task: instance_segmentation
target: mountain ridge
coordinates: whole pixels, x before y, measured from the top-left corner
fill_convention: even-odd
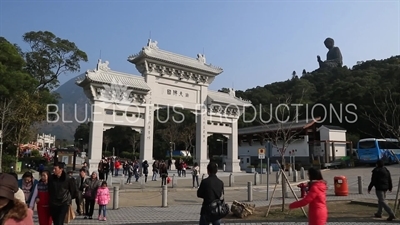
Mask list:
[[[75,81],[78,79],[84,78],[85,74],[82,74],[72,78],[60,86],[55,92],[59,94],[60,98],[58,104],[57,103],[59,116],[57,121],[46,121],[38,125],[38,129],[39,133],[43,133],[55,135],[57,139],[65,139],[70,141],[74,140],[75,129],[79,126],[80,122],[83,122],[89,118],[90,118],[90,104],[89,100],[84,93],[82,87],[76,85]]]

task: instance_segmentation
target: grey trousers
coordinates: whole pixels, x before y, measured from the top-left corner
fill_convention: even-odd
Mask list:
[[[389,215],[390,216],[394,216],[394,214],[392,210],[387,204],[385,201],[386,195],[386,191],[382,191],[376,190],[376,195],[378,199],[378,209],[377,214],[380,215],[382,214],[382,209],[384,209]]]

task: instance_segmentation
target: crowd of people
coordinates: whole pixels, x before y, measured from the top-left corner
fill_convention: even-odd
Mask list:
[[[40,225],[63,225],[72,208],[72,202],[74,198],[77,207],[76,213],[83,216],[83,219],[93,219],[95,203],[99,205],[97,220],[106,221],[107,211],[107,206],[110,201],[110,195],[105,176],[99,176],[103,164],[109,162],[105,160],[100,163],[98,171],[93,171],[90,175],[85,163],[80,170],[78,178],[74,178],[71,171],[66,172],[64,163],[55,163],[52,173],[46,170],[41,172],[41,177],[39,181],[35,180],[31,172],[25,172],[19,181],[16,173],[0,173],[0,225],[33,225],[33,210],[36,208]],[[193,177],[193,186],[198,187],[197,196],[203,199],[202,207],[200,213],[199,225],[220,225],[222,219],[229,211],[224,210],[224,196],[224,183],[217,177],[218,165],[212,161],[207,167],[208,176],[199,184]],[[310,225],[326,225],[328,217],[328,212],[326,201],[327,184],[319,169],[309,168],[308,175],[310,180],[308,193],[304,198],[289,205],[289,210],[309,205],[308,216]],[[395,215],[385,201],[387,191],[391,192],[393,187],[390,172],[384,165],[383,161],[378,161],[376,167],[372,172],[372,177],[368,190],[369,194],[374,186],[378,202],[378,210],[374,217],[382,218],[382,210],[386,211],[389,216],[386,220],[391,221],[395,219]],[[156,161],[153,164],[153,176],[152,180],[156,180],[157,176],[161,176],[163,185],[165,185],[168,174],[168,162]],[[130,173],[135,174],[131,169],[139,171],[138,161],[126,162],[128,178]],[[149,165],[145,160],[141,167],[143,175],[147,177]],[[198,171],[192,173],[194,178],[199,172],[199,166],[195,163],[191,171]]]
[[[25,172],[19,181],[16,173],[12,173],[8,174],[4,173],[0,174],[0,225],[33,225],[33,210],[37,210],[39,225],[63,225],[68,215],[72,210],[72,202],[74,198],[77,205],[77,215],[84,215],[84,219],[93,219],[94,207],[96,203],[99,205],[98,219],[106,221],[106,207],[110,200],[110,194],[107,186],[107,182],[99,179],[96,172],[92,172],[90,177],[87,176],[87,169],[84,165],[80,170],[79,175],[76,179],[72,176],[72,172],[65,172],[65,164],[60,162],[54,165],[52,173],[47,170],[42,171],[40,175],[40,180],[35,180],[31,172]]]

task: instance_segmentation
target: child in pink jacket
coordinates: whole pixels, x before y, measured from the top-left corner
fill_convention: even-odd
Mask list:
[[[106,205],[109,203],[110,199],[110,195],[109,190],[107,186],[107,182],[105,181],[103,181],[100,188],[98,188],[96,197],[95,201],[98,203],[99,207],[99,213],[98,220],[101,220],[106,221]],[[101,215],[102,211],[103,213],[103,218]]]

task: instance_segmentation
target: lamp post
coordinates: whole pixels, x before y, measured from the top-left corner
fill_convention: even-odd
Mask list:
[[[176,147],[174,142],[170,142],[170,157],[172,161],[173,152],[173,148],[175,151],[175,147]]]
[[[225,155],[223,153],[223,148],[224,140],[222,139],[218,139],[215,141],[220,141],[221,143],[221,156]]]

